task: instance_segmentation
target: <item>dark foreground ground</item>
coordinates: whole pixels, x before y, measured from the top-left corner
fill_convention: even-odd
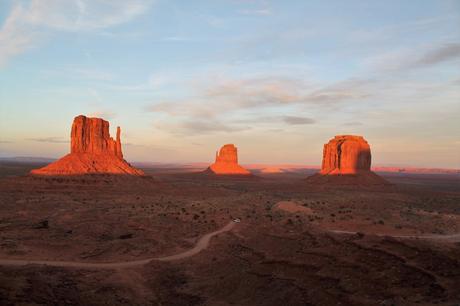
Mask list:
[[[147,264],[130,268],[109,269],[58,267],[31,265],[17,267],[0,265],[0,305],[459,305],[460,301],[460,227],[460,177],[453,175],[385,175],[393,186],[376,188],[312,186],[305,183],[305,173],[275,174],[247,179],[238,178],[226,179],[203,175],[146,169],[154,178],[131,178],[102,176],[55,178],[39,178],[15,176],[25,174],[33,165],[17,164],[0,167],[3,176],[0,180],[0,259],[53,260],[83,262],[120,262],[171,255],[192,248],[201,236],[222,227],[234,218],[242,219],[231,231],[220,234],[212,239],[209,248],[192,257],[170,262],[153,261]],[[420,238],[402,238],[397,236],[416,236]],[[333,231],[357,232],[352,234]]]

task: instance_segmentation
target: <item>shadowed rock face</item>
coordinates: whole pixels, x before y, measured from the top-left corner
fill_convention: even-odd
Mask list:
[[[371,164],[371,154],[370,147],[366,140],[362,136],[344,135],[336,136],[324,145],[321,174],[356,174],[362,172],[369,172]]]
[[[142,171],[133,167],[123,159],[120,136],[121,132],[120,127],[117,127],[117,133],[116,140],[110,137],[109,128],[109,122],[100,118],[89,118],[81,115],[74,118],[71,133],[71,153],[43,168],[32,170],[30,174],[41,175],[71,175],[94,174],[116,174],[145,175]]]
[[[248,175],[251,173],[239,165],[238,164],[238,159],[237,148],[232,144],[226,144],[221,148],[219,152],[216,152],[216,157],[215,162],[209,168],[213,173],[227,175],[225,174],[234,175]]]

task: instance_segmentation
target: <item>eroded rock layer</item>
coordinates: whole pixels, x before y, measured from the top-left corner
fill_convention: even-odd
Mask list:
[[[371,161],[371,154],[370,147],[366,140],[362,136],[346,135],[339,135],[341,136],[336,136],[324,145],[321,174],[356,174],[360,172],[366,172],[370,171]]]
[[[210,166],[208,170],[209,170],[216,174],[227,175],[248,175],[251,173],[242,167],[238,163],[238,157],[237,148],[232,144],[226,144],[216,153],[216,157],[215,162]]]
[[[142,171],[133,167],[127,162],[123,158],[120,136],[121,132],[120,127],[117,127],[117,133],[116,140],[110,137],[109,128],[109,122],[100,118],[91,118],[81,115],[74,118],[71,133],[71,152],[62,158],[42,168],[32,170],[30,174],[41,175],[72,175],[95,174],[114,174],[145,175]]]
[[[121,147],[120,135],[121,131],[120,127],[117,127],[117,133],[116,140],[110,137],[109,128],[109,122],[100,118],[90,118],[80,115],[75,118],[72,125],[71,138],[71,153],[81,153],[104,154],[114,155],[120,158],[123,158]]]
[[[389,183],[378,175],[374,173],[370,170],[371,166],[371,152],[370,147],[366,140],[361,136],[347,135],[339,135],[330,140],[327,144],[324,145],[323,154],[322,167],[319,173],[309,177],[307,180],[310,183],[318,184],[343,185],[385,185]]]

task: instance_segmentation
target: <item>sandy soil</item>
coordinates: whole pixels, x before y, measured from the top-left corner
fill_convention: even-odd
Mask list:
[[[195,255],[207,248],[212,237],[231,230],[236,224],[234,221],[230,221],[227,225],[220,229],[204,235],[204,236],[199,239],[194,247],[186,251],[176,254],[168,256],[142,259],[133,261],[109,262],[104,262],[94,263],[71,261],[59,261],[37,260],[32,259],[28,260],[0,259],[0,265],[7,266],[43,265],[57,267],[87,268],[96,269],[111,269],[130,268],[147,264],[154,260],[163,261],[173,261],[187,258]]]
[[[288,201],[279,201],[275,206],[276,209],[278,209],[291,213],[301,212],[309,215],[313,214],[313,210],[311,208],[303,206],[300,204],[296,202]]]
[[[383,188],[355,189],[348,187],[309,186],[301,175],[273,174],[249,179],[166,172],[142,179],[101,176],[39,179],[30,177],[9,177],[0,179],[0,258],[5,262],[18,260],[18,265],[0,266],[0,305],[235,305],[454,305],[460,301],[460,244],[457,237],[460,232],[460,191],[451,177],[387,177],[395,185]],[[65,266],[43,265],[50,262],[66,262]],[[101,270],[100,263],[119,265]],[[230,222],[235,218],[241,218],[241,223]],[[156,169],[144,169],[149,173],[155,173]],[[151,260],[166,257],[169,261]]]

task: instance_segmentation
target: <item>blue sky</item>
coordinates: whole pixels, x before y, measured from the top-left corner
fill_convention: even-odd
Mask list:
[[[69,137],[72,118],[80,114],[102,117],[110,121],[112,133],[117,125],[121,125],[125,156],[129,161],[175,162],[211,162],[216,149],[226,143],[234,143],[239,147],[240,161],[244,163],[275,163],[320,164],[323,144],[337,134],[362,134],[371,145],[374,165],[393,165],[460,168],[460,1],[257,1],[243,0],[187,1],[135,0],[131,1],[55,0],[7,1],[0,1],[0,156],[35,156],[60,157],[69,151]]]

